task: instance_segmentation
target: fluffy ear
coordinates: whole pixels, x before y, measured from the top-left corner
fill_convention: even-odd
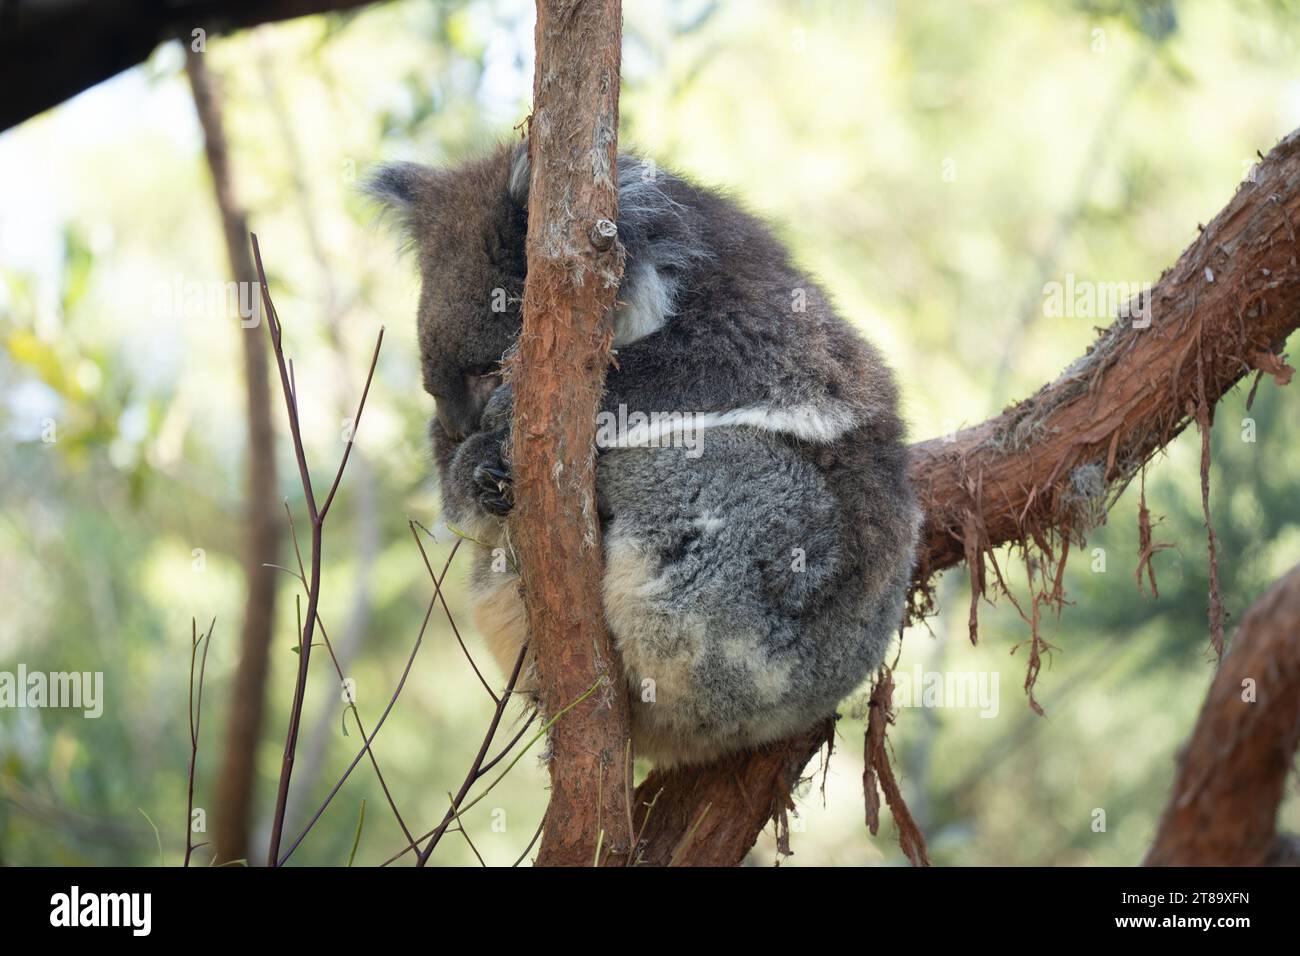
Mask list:
[[[385,210],[396,216],[405,232],[410,233],[417,208],[431,200],[437,170],[414,162],[393,162],[380,165],[371,171],[364,181],[363,188],[368,195],[379,202]]]
[[[382,164],[371,171],[364,183],[364,190],[387,207],[399,212],[410,212],[431,172],[428,168],[412,162],[393,162]]]
[[[531,169],[528,139],[524,138],[521,142],[511,147],[508,183],[508,192],[511,200],[521,207],[526,207],[528,203]]]

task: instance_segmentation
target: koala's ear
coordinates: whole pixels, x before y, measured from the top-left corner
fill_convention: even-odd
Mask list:
[[[531,170],[528,139],[524,138],[521,142],[511,148],[509,173],[507,190],[511,200],[519,206],[527,208],[529,194]]]
[[[411,162],[393,162],[380,165],[370,172],[363,184],[364,191],[382,205],[384,209],[397,217],[404,231],[411,234],[417,210],[432,201],[438,171],[431,167]]]

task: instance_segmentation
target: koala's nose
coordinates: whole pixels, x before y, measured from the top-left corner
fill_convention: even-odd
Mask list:
[[[439,424],[448,438],[455,442],[462,440],[469,431],[460,420],[460,416],[454,415],[449,402],[440,399],[435,401],[435,414]]]

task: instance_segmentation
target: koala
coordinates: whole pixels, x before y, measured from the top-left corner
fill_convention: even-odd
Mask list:
[[[604,612],[628,679],[634,751],[661,766],[701,763],[787,736],[826,718],[881,663],[901,622],[921,516],[907,473],[907,454],[894,377],[881,356],[839,316],[818,284],[797,266],[769,228],[730,199],[631,154],[619,154],[617,231],[627,258],[613,314],[613,348],[600,415],[610,434],[597,442],[596,499],[605,552]],[[501,370],[521,331],[530,170],[526,142],[507,145],[450,169],[405,163],[382,165],[370,178],[369,191],[398,216],[417,257],[422,282],[417,322],[424,386],[436,403],[430,434],[446,517],[476,543],[469,581],[477,626],[502,669],[509,674],[528,635],[518,578],[508,562],[507,516],[510,510],[510,387]]]

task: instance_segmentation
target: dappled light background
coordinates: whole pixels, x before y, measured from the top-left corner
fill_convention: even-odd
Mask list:
[[[1300,20],[1290,3],[1036,2],[627,2],[621,142],[738,197],[769,220],[898,371],[915,440],[974,424],[1059,374],[1109,318],[1048,316],[1042,286],[1070,275],[1093,282],[1153,282],[1233,193],[1260,152],[1300,124]],[[180,45],[167,44],[147,62],[0,136],[0,670],[103,671],[104,714],[0,709],[0,864],[178,864],[184,848],[190,620],[216,621],[208,664],[196,789],[210,831],[244,596],[238,556],[245,442],[239,321],[224,303],[183,294],[187,284],[230,279]],[[326,530],[322,617],[356,681],[358,708],[372,727],[398,680],[432,592],[406,519],[433,527],[435,568],[448,553],[424,430],[433,404],[421,389],[414,335],[415,267],[357,189],[369,165],[385,158],[454,161],[518,132],[532,94],[532,4],[524,0],[401,1],[209,39],[207,62],[221,80],[236,188],[258,233],[295,370],[307,450],[319,488],[332,476],[380,325],[388,331],[348,474]],[[983,609],[978,647],[967,640],[968,588],[962,568],[939,580],[939,615],[904,635],[898,680],[919,681],[925,672],[972,673],[996,691],[991,706],[901,708],[891,738],[905,794],[939,864],[1137,864],[1144,854],[1213,668],[1206,622],[1207,561],[1198,482],[1199,440],[1188,432],[1147,470],[1146,497],[1157,523],[1159,598],[1137,592],[1137,489],[1131,487],[1067,569],[1068,606],[1044,628],[1054,650],[1035,690],[1047,716],[1034,716],[1023,693],[1028,629],[1008,600]],[[1300,407],[1266,381],[1248,413],[1244,388],[1222,401],[1214,425],[1211,497],[1230,626],[1270,582],[1300,559]],[[403,816],[422,833],[439,821],[476,750],[491,709],[442,616],[435,613],[411,676],[374,748]],[[830,767],[801,788],[788,865],[903,863],[890,818],[874,838],[863,825],[861,713],[847,701]],[[514,863],[536,830],[547,798],[539,744],[465,819],[433,856],[440,864]],[[315,654],[288,830],[296,834],[358,751],[327,654]],[[360,765],[292,860],[345,864],[367,802],[356,863],[378,864],[404,844],[369,765]],[[255,845],[264,848],[293,684],[296,582],[282,577],[259,767]],[[277,385],[279,486],[262,491],[306,519]],[[445,592],[471,650],[491,666],[470,625],[460,561]],[[760,865],[778,858],[769,832],[749,858]],[[1013,588],[1025,589],[1023,563],[1000,559]],[[1300,828],[1294,787],[1281,823]],[[288,538],[274,561],[293,564]]]

